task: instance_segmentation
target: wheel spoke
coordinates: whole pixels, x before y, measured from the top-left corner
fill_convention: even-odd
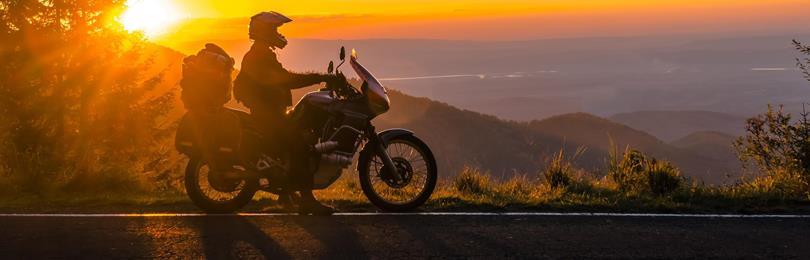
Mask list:
[[[378,156],[373,156],[369,161],[371,162],[368,166],[370,182],[373,192],[380,198],[392,204],[406,204],[416,199],[426,190],[428,181],[428,169],[423,151],[419,149],[412,143],[402,140],[395,140],[389,144],[386,150],[398,171],[405,171],[403,175],[404,179],[397,181],[391,180],[387,180],[380,174],[383,167],[382,159]]]

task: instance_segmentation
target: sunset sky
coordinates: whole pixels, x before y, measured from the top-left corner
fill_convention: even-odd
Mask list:
[[[718,34],[777,34],[810,32],[810,1],[804,0],[585,0],[508,0],[494,1],[472,0],[420,0],[398,1],[354,0],[298,1],[212,0],[129,0],[132,6],[145,6],[142,11],[130,16],[130,28],[136,28],[142,23],[152,23],[150,38],[163,44],[170,45],[202,38],[227,40],[245,38],[248,17],[260,11],[274,10],[292,17],[296,21],[283,27],[282,32],[293,38],[344,39],[387,38],[414,38],[476,40],[521,40],[564,37],[663,35],[705,33]]]

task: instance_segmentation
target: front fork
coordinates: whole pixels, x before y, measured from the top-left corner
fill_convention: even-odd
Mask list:
[[[391,157],[387,153],[387,144],[382,140],[373,127],[370,127],[368,134],[369,142],[377,151],[377,156],[381,158],[383,165],[383,169],[380,170],[381,177],[393,179],[394,181],[399,182],[402,180],[402,176],[397,169]]]

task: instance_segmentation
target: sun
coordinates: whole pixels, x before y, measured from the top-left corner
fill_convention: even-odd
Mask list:
[[[172,26],[182,19],[182,15],[177,7],[167,0],[128,0],[126,4],[126,9],[119,19],[127,31],[141,31],[149,38],[153,38],[166,32]]]

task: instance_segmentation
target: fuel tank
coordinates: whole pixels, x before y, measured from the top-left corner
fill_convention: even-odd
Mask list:
[[[290,114],[292,120],[298,122],[300,127],[308,127],[313,128],[321,127],[321,124],[326,121],[329,115],[328,112],[330,106],[335,102],[335,98],[331,95],[329,91],[317,91],[315,92],[311,92],[303,96],[296,104]]]

